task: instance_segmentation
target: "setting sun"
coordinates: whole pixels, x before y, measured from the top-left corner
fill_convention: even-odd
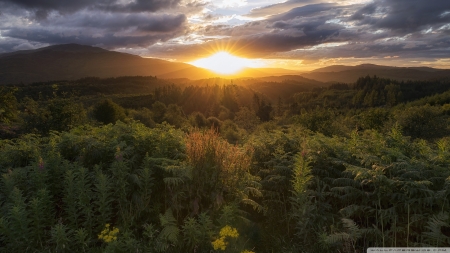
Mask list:
[[[247,67],[253,67],[254,63],[252,60],[238,57],[230,54],[224,51],[220,51],[209,57],[200,59],[189,63],[195,66],[208,69],[220,74],[233,74]]]

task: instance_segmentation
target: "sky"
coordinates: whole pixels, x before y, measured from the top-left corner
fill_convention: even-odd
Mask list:
[[[223,50],[234,55],[251,59],[255,62],[255,66],[307,70],[330,65],[354,65],[366,63],[395,66],[425,66],[450,69],[450,0],[291,0],[285,1],[267,0],[0,0],[0,53],[38,48],[56,44],[74,43],[96,46],[111,50],[181,62],[190,62]]]

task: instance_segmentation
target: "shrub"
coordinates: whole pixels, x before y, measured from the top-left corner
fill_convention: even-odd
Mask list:
[[[123,108],[119,105],[115,103],[110,99],[106,99],[96,105],[93,112],[94,114],[95,119],[103,123],[104,124],[114,123],[119,120],[123,121],[125,118],[125,112]]]

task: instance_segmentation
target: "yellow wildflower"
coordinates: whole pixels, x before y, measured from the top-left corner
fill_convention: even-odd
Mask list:
[[[228,226],[223,227],[220,231],[220,236],[223,237],[227,237],[237,238],[239,235],[236,228],[233,228],[227,225]]]
[[[227,243],[225,242],[223,237],[222,237],[218,239],[213,242],[212,241],[212,245],[214,249],[215,250],[219,250],[217,249],[224,250],[225,250],[227,245]]]
[[[256,253],[253,251],[245,250],[240,253]]]
[[[233,228],[227,225],[220,230],[219,234],[220,238],[215,240],[212,244],[214,250],[219,250],[217,249],[224,250],[225,250],[228,243],[225,240],[227,237],[236,238],[239,236],[239,233],[238,233],[236,228]]]
[[[106,243],[109,243],[113,241],[117,240],[117,236],[115,236],[119,233],[119,229],[114,227],[110,228],[110,224],[105,224],[105,227],[98,236],[98,239],[102,240]]]

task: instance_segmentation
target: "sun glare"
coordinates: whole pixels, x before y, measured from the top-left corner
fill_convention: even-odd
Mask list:
[[[230,74],[234,74],[247,67],[253,67],[254,64],[252,60],[238,57],[230,54],[224,51],[220,51],[209,57],[200,59],[189,63],[195,66],[208,69],[220,74],[228,75]]]

